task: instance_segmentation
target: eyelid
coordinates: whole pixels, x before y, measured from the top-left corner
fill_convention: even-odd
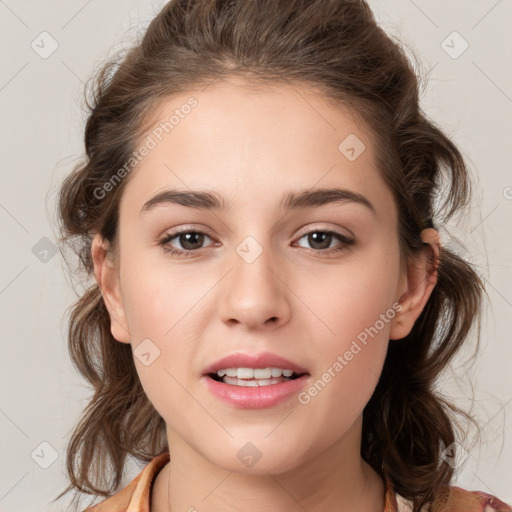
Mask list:
[[[157,238],[161,239],[168,236],[175,236],[184,233],[194,232],[204,234],[208,236],[213,239],[215,239],[215,236],[213,236],[208,228],[202,226],[196,227],[189,225],[183,225],[178,227],[166,229],[162,235]]]
[[[307,225],[299,229],[299,231],[295,237],[297,239],[316,231],[323,232],[328,232],[349,238],[354,239],[355,235],[351,231],[346,228],[342,228],[338,227],[334,228],[323,226],[315,226]],[[172,238],[180,234],[185,233],[194,232],[206,235],[213,240],[217,239],[209,232],[208,228],[202,227],[195,227],[188,225],[185,225],[167,230],[158,238],[160,241],[165,238]],[[349,234],[347,235],[339,230],[345,230]]]
[[[330,227],[314,225],[312,226],[309,224],[302,228],[301,228],[296,236],[298,238],[316,231],[327,232],[331,232],[337,234],[341,236],[345,236],[348,238],[355,239],[355,235],[348,229],[344,227]],[[346,231],[347,233],[346,235],[341,231]]]

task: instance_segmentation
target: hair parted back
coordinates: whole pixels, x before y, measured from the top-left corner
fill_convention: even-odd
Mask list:
[[[436,218],[448,219],[467,205],[470,195],[470,177],[458,148],[420,111],[418,79],[402,48],[378,26],[368,5],[362,0],[171,0],[151,22],[142,40],[124,55],[105,64],[95,78],[88,103],[89,114],[85,130],[85,158],[65,179],[60,190],[58,209],[61,227],[61,242],[69,244],[78,255],[81,267],[92,277],[91,239],[97,231],[115,248],[119,201],[129,176],[101,200],[93,191],[102,186],[129,160],[158,105],[171,96],[236,74],[261,85],[302,84],[312,86],[330,99],[348,106],[370,129],[376,139],[379,169],[395,198],[399,214],[398,229],[401,255],[405,261],[423,247],[419,233]],[[414,511],[427,502],[437,489],[451,481],[454,469],[441,459],[442,450],[456,440],[456,413],[469,417],[434,391],[435,381],[463,343],[477,318],[479,329],[483,283],[470,264],[442,246],[438,268],[438,282],[410,334],[402,340],[391,340],[383,372],[363,415],[362,456],[379,474],[387,476],[398,493],[414,502]],[[73,363],[95,391],[70,439],[66,458],[70,484],[60,497],[70,490],[101,496],[111,495],[120,486],[127,455],[145,463],[167,448],[164,422],[147,398],[136,373],[131,345],[116,341],[110,333],[110,319],[99,288],[95,283],[72,305],[68,330],[69,350]]]

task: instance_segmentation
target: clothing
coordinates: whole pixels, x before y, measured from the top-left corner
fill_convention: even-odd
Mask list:
[[[153,484],[159,471],[166,465],[170,458],[168,450],[156,457],[122,490],[95,506],[87,508],[84,512],[150,512],[150,497]],[[481,492],[470,492],[454,486],[449,486],[448,502],[435,500],[428,512],[512,512],[512,508],[491,495]],[[408,501],[394,492],[390,483],[386,481],[386,494],[384,512],[406,512],[412,510]]]

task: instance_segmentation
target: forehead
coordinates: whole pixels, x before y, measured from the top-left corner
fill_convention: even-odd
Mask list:
[[[139,209],[148,196],[164,188],[209,189],[218,191],[229,199],[231,204],[245,193],[269,199],[273,192],[319,186],[342,186],[373,195],[384,185],[376,166],[374,141],[370,131],[349,108],[328,98],[319,91],[310,87],[288,84],[257,86],[238,78],[231,78],[204,87],[174,95],[161,102],[153,113],[149,127],[139,141],[139,148],[145,145],[150,148],[132,170],[121,203],[137,203]]]

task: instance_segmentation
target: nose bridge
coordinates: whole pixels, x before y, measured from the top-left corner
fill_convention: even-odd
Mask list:
[[[263,324],[271,319],[275,322],[284,320],[289,313],[289,306],[286,295],[286,288],[283,284],[283,277],[280,277],[279,255],[273,253],[271,242],[266,238],[260,243],[255,236],[248,236],[235,247],[235,254],[233,254],[233,269],[230,273],[226,291],[223,295],[222,302],[219,307],[221,315],[224,321],[235,321],[252,326]]]

